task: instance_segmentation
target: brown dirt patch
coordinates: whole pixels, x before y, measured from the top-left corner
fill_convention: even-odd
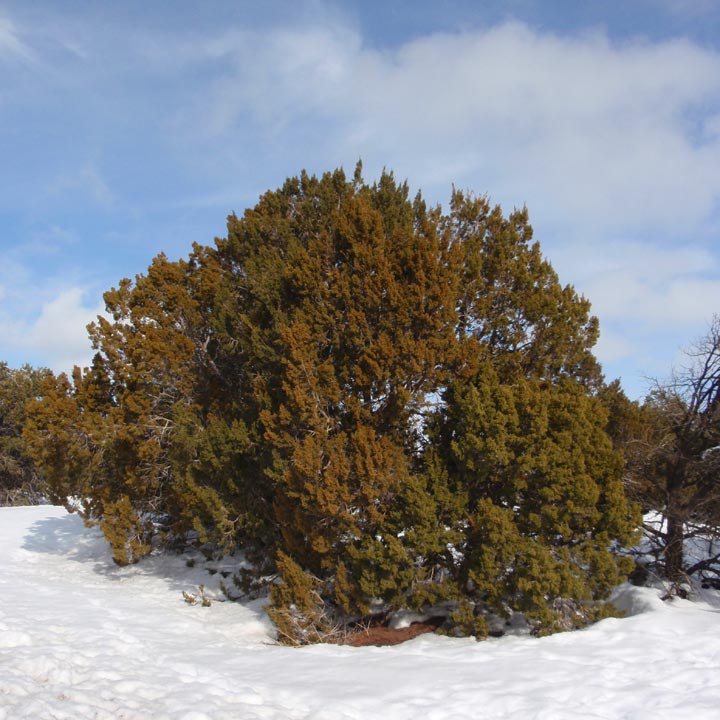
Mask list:
[[[434,632],[440,624],[431,621],[413,623],[406,628],[394,629],[384,626],[374,626],[353,631],[340,643],[356,647],[367,646],[387,646],[399,644],[423,634]]]

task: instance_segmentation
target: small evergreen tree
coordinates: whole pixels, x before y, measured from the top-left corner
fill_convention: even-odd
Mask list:
[[[428,451],[443,471],[464,510],[455,522],[464,529],[462,549],[452,571],[462,591],[475,600],[478,608],[503,614],[520,610],[538,622],[542,631],[559,626],[563,597],[585,604],[605,597],[632,564],[611,552],[615,543],[629,543],[639,520],[627,503],[622,486],[622,463],[606,432],[608,418],[595,395],[603,387],[600,369],[591,351],[598,334],[597,320],[589,315],[590,305],[569,286],[563,287],[533,239],[526,210],[516,211],[506,219],[484,199],[455,192],[444,227],[463,254],[463,280],[459,297],[457,333],[461,363],[443,393],[444,401],[432,421]],[[587,608],[576,617],[593,615]]]
[[[40,396],[44,380],[52,375],[48,369],[36,369],[26,365],[19,369],[11,369],[5,362],[0,362],[0,505],[31,504],[44,500],[44,485],[37,468],[30,455],[21,433],[26,419],[26,407],[29,401]]]
[[[63,375],[46,390],[44,400],[30,405],[26,437],[38,462],[44,469],[55,499],[65,503],[69,495],[81,499],[81,511],[88,522],[99,522],[113,548],[115,561],[122,565],[136,560],[150,550],[149,538],[160,526],[175,533],[194,528],[204,541],[211,530],[215,539],[233,544],[245,510],[236,506],[235,488],[224,472],[247,445],[242,422],[220,423],[227,390],[215,362],[212,316],[218,274],[212,251],[197,245],[189,261],[170,262],[163,254],[155,258],[146,275],[124,281],[104,295],[109,318],[101,317],[88,328],[97,353],[90,368],[75,370],[71,381]]]
[[[604,430],[605,417],[601,404],[572,379],[560,379],[556,384],[518,377],[513,383],[501,383],[493,367],[486,363],[469,382],[455,384],[446,392],[447,405],[439,415],[433,433],[434,447],[441,453],[465,503],[467,526],[456,573],[462,588],[475,600],[479,611],[506,615],[519,610],[538,623],[541,632],[563,627],[563,599],[573,599],[577,624],[594,616],[593,601],[604,599],[632,568],[632,561],[612,553],[614,543],[630,544],[638,519],[626,504],[622,484],[622,461]]]

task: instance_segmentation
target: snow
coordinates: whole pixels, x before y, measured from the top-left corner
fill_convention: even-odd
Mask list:
[[[63,720],[155,720],[354,719],[425,720],[515,718],[553,719],[636,718],[659,720],[688,716],[698,720],[720,717],[720,613],[713,593],[700,600],[663,603],[655,590],[623,587],[617,600],[633,616],[603,621],[585,630],[539,639],[512,636],[484,642],[425,635],[399,646],[354,648],[328,645],[294,649],[277,646],[260,602],[248,605],[214,601],[209,608],[183,602],[182,591],[198,594],[198,585],[206,581],[211,595],[218,579],[198,567],[188,568],[183,557],[154,556],[131,568],[114,568],[106,544],[96,529],[86,529],[79,518],[59,507],[0,508],[0,720],[24,718]]]

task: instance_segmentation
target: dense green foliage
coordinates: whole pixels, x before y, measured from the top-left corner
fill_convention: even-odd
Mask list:
[[[458,484],[457,492],[463,496],[469,527],[465,534],[462,557],[458,570],[463,584],[473,588],[472,595],[500,614],[507,605],[551,625],[562,620],[553,613],[550,599],[571,598],[582,601],[603,598],[619,580],[617,559],[607,552],[613,540],[631,543],[630,516],[624,503],[621,457],[615,452],[602,424],[606,416],[598,399],[587,395],[580,386],[565,378],[554,385],[544,381],[520,379],[511,384],[500,383],[492,367],[484,367],[471,383],[453,387],[449,394],[447,410],[441,414],[437,445],[447,458],[448,475]],[[625,561],[620,565],[627,571],[632,566]]]
[[[26,406],[29,401],[40,396],[44,380],[52,375],[47,369],[34,369],[28,366],[18,369],[9,368],[6,363],[0,362],[0,505],[29,504],[40,502],[44,497],[43,482],[22,438],[22,430],[26,420]]]
[[[100,523],[119,563],[133,562],[149,550],[151,541],[191,531],[226,548],[243,547],[261,575],[277,573],[269,611],[286,643],[314,642],[351,623],[383,617],[397,608],[426,608],[443,601],[455,603],[458,628],[484,635],[487,616],[502,617],[521,610],[540,632],[567,625],[569,602],[576,622],[598,615],[594,602],[603,599],[628,568],[612,548],[630,542],[638,520],[623,494],[620,456],[607,434],[608,415],[598,396],[604,384],[591,350],[598,333],[588,302],[560,282],[533,239],[525,209],[506,217],[486,200],[454,191],[449,213],[430,207],[387,173],[373,186],[363,182],[359,166],[352,181],[339,170],[316,179],[305,174],[264,195],[255,208],[228,219],[228,235],[212,248],[196,246],[188,260],[155,259],[147,272],[104,295],[111,320],[101,318],[89,328],[97,354],[91,368],[57,380],[32,408],[25,435],[57,498],[79,496],[87,521]]]

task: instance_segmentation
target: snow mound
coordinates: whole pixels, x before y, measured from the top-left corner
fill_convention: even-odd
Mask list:
[[[355,648],[323,645],[293,650],[276,645],[261,604],[214,602],[208,607],[187,604],[181,596],[206,582],[213,593],[207,573],[178,557],[156,556],[127,569],[114,567],[102,536],[62,509],[45,506],[0,510],[0,720],[155,720],[357,720],[361,719],[416,720],[530,718],[559,720],[629,718],[661,720],[689,715],[693,720],[716,719],[720,702],[720,615],[711,603],[679,601],[663,604],[655,591],[623,585],[614,600],[631,617],[605,620],[585,630],[541,639],[510,637],[484,642],[424,635],[400,646]]]
[[[626,582],[614,592],[611,598],[614,605],[623,613],[627,616],[633,616],[650,612],[661,612],[665,610],[666,606],[661,598],[661,594],[657,589],[648,587],[638,587]]]

